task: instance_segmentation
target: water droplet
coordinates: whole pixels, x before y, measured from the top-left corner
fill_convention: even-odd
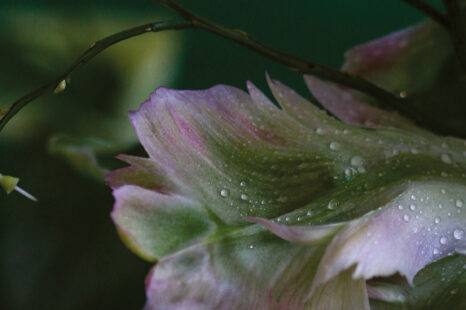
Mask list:
[[[410,220],[410,216],[408,214],[404,214],[406,215],[403,215],[403,219],[406,223],[407,222]]]
[[[329,149],[336,151],[341,149],[341,144],[337,142],[331,142],[329,147],[331,148]]]
[[[253,249],[254,247],[254,245],[252,244],[248,246],[250,247],[248,248]]]
[[[227,197],[229,193],[227,189],[223,189],[220,191],[220,195],[223,197]]]
[[[241,194],[241,199],[243,200],[247,200],[248,198],[249,197],[245,194]]]
[[[332,200],[330,201],[329,201],[328,205],[328,209],[330,210],[334,210],[335,208],[336,207],[337,207],[339,203],[336,201]]]
[[[445,189],[441,189],[440,191],[443,195],[444,193],[445,195],[446,191]]]
[[[412,196],[411,194],[411,198],[410,196],[411,200],[416,200],[416,196],[413,194]]]
[[[405,98],[407,94],[407,92],[405,91],[401,91],[399,94],[400,98]]]
[[[326,132],[321,128],[317,128],[316,131],[317,134],[322,135]]]
[[[441,155],[441,159],[444,163],[451,164],[452,162],[452,161],[449,155],[444,153]]]
[[[446,237],[442,236],[439,240],[440,244],[445,245],[447,242],[448,241]]]
[[[438,249],[436,248],[434,248],[433,253],[434,255],[438,255],[440,253]]]
[[[398,205],[398,209],[401,210],[403,210],[404,209],[403,205]]]
[[[307,211],[306,215],[309,216],[313,215],[311,214],[313,213],[309,210],[310,211]]]
[[[363,158],[359,156],[355,156],[351,158],[351,165],[358,167],[362,166],[364,162],[363,163]]]
[[[416,205],[415,204],[411,204],[410,206],[410,210],[414,211],[415,209],[416,211]]]
[[[434,219],[434,223],[437,224],[441,222],[439,221],[441,221],[439,217],[437,217]]]
[[[240,186],[244,187],[245,185],[246,187],[246,183],[243,181],[241,181],[240,184]]]
[[[282,195],[283,196],[279,196],[277,200],[279,202],[284,203],[288,201],[288,198],[286,196]]]
[[[346,168],[345,171],[345,175],[347,176],[351,176],[353,174],[354,170],[351,168]]]
[[[455,203],[456,207],[460,208],[463,207],[463,201],[459,199],[455,201],[457,202]]]
[[[458,240],[459,240],[463,239],[464,235],[464,231],[461,229],[455,229],[453,233],[454,238]]]

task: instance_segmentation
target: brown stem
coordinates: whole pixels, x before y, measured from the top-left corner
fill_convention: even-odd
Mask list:
[[[447,29],[449,29],[450,26],[447,19],[445,15],[432,6],[428,3],[422,0],[401,0],[404,2],[415,8],[427,16],[441,25]]]

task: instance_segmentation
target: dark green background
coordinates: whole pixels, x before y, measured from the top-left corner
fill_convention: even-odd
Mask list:
[[[144,278],[151,266],[131,253],[119,240],[109,216],[113,202],[110,190],[103,184],[82,176],[59,158],[48,154],[46,146],[50,134],[67,131],[73,133],[74,128],[85,125],[89,115],[85,106],[97,107],[102,114],[111,111],[114,89],[120,86],[111,65],[96,59],[75,75],[69,88],[59,96],[48,95],[32,105],[41,105],[44,113],[51,113],[52,117],[27,130],[21,139],[0,133],[0,172],[21,177],[21,186],[39,197],[40,203],[34,204],[15,193],[8,196],[0,191],[0,309],[10,310],[23,309],[141,309],[144,302]],[[415,23],[422,19],[421,15],[398,0],[327,1],[297,0],[292,1],[264,0],[243,0],[231,1],[198,0],[180,2],[200,14],[229,26],[246,30],[260,40],[284,51],[336,68],[340,67],[343,52],[352,46]],[[183,35],[183,54],[179,64],[173,68],[178,78],[169,87],[191,89],[203,89],[219,83],[231,84],[244,89],[246,80],[250,80],[266,91],[265,71],[309,97],[301,77],[281,66],[230,42],[196,30],[187,30]],[[0,32],[0,103],[6,105],[2,90],[14,93],[17,97],[49,80],[76,57],[86,46],[76,47],[75,54],[65,55],[44,72],[29,64],[23,55],[37,53],[32,46],[30,50],[19,50],[8,28],[4,27]],[[0,3],[0,10],[11,8],[31,11],[43,9],[59,15],[87,14],[91,10],[112,19],[116,8],[136,13],[142,11],[149,15],[163,9],[147,0],[129,1],[95,1],[4,1]],[[157,34],[146,35],[145,40],[157,40]],[[81,33],[89,38],[89,44],[93,41],[92,33]],[[141,148],[135,148],[131,153],[141,153]],[[33,37],[36,29],[28,29]]]

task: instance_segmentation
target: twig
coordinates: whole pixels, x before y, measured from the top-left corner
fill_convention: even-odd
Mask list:
[[[443,13],[439,11],[428,3],[422,0],[401,0],[404,2],[415,8],[441,25],[447,29],[451,28],[446,17]]]
[[[308,61],[285,53],[263,44],[242,30],[230,29],[210,21],[184,8],[175,2],[170,0],[155,1],[173,10],[187,21],[169,21],[149,23],[120,32],[94,43],[78,58],[72,66],[56,79],[37,89],[15,101],[0,121],[0,132],[11,118],[19,112],[25,105],[51,89],[55,88],[55,93],[61,91],[65,88],[71,74],[81,66],[110,46],[123,40],[149,32],[156,32],[168,30],[178,30],[192,28],[202,29],[240,44],[251,50],[286,66],[292,70],[304,74],[311,74],[359,91],[369,95],[378,100],[373,104],[386,109],[395,109],[407,117],[416,121],[421,125],[434,131],[438,130],[433,122],[424,117],[419,113],[408,108],[401,99],[396,97],[387,91],[362,78],[317,64]]]
[[[76,70],[109,47],[121,41],[149,32],[156,32],[168,30],[177,30],[191,28],[194,26],[188,21],[163,21],[144,24],[124,31],[119,32],[101,40],[95,42],[62,74],[57,78],[53,80],[41,87],[25,95],[17,100],[10,106],[8,110],[0,120],[0,131],[4,128],[7,123],[25,106],[30,102],[47,92],[52,90],[56,93],[65,89],[70,77]]]
[[[415,121],[420,125],[435,132],[445,132],[433,120],[419,111],[415,111],[408,107],[402,99],[395,96],[383,89],[360,77],[343,72],[317,64],[277,50],[260,42],[244,31],[236,29],[230,29],[209,20],[190,11],[174,1],[170,0],[153,0],[154,2],[162,5],[172,10],[192,23],[194,28],[199,28],[233,41],[244,46],[249,49],[277,62],[287,66],[291,70],[304,74],[311,74],[359,91],[379,100],[368,104],[373,104],[385,109],[396,110],[406,117]]]

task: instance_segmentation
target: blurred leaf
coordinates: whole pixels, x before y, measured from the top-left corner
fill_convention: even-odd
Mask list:
[[[95,138],[79,138],[67,136],[68,135],[55,135],[49,139],[48,149],[50,153],[63,157],[73,168],[81,174],[92,178],[99,181],[103,181],[105,176],[109,171],[109,169],[102,166],[99,162],[98,157],[109,156],[113,156],[117,153],[128,149],[132,147],[134,143],[114,143]]]
[[[46,96],[33,103],[8,125],[2,133],[1,139],[32,139],[37,135],[49,132],[51,127],[55,131],[68,131],[80,136],[94,136],[106,140],[135,141],[135,137],[127,120],[126,111],[135,108],[157,85],[170,85],[175,80],[180,68],[179,64],[183,59],[181,51],[181,35],[177,31],[155,34],[149,34],[122,42],[108,49],[74,74],[65,91],[55,96]],[[3,63],[3,69],[0,73],[0,108],[4,108],[23,94],[53,79],[74,61],[77,56],[93,42],[116,32],[142,23],[164,18],[154,7],[145,12],[114,9],[63,13],[52,9],[0,9],[0,40],[2,47],[2,58],[9,60]]]

